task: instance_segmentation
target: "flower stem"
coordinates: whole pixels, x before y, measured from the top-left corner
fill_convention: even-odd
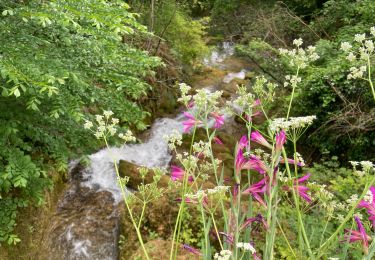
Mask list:
[[[289,118],[291,106],[292,106],[292,102],[294,98],[295,90],[297,83],[294,83],[293,85],[291,98],[290,101],[288,108],[287,116],[286,119],[288,120]],[[298,77],[299,73],[299,67],[297,68],[296,77]]]
[[[297,211],[297,218],[299,226],[301,230],[302,236],[304,240],[310,258],[314,259],[314,256],[310,247],[310,245],[304,226],[301,213],[298,205]],[[293,188],[291,188],[294,201],[297,207],[298,204],[298,200],[295,189]],[[288,175],[289,178],[292,179],[290,169],[288,163],[285,163],[286,168]],[[282,151],[285,162],[288,162],[286,152],[284,147],[283,146]]]
[[[371,77],[371,65],[370,58],[369,56],[367,60],[368,66],[368,79],[372,92],[374,100],[375,100],[375,92],[373,83]]]
[[[145,248],[141,233],[140,232],[133,215],[129,205],[127,199],[126,193],[123,185],[121,181],[121,177],[119,173],[119,169],[118,168],[116,159],[111,155],[109,156],[111,156],[114,163],[116,174],[119,181],[119,184],[124,201],[129,214],[131,220],[134,227],[135,228],[138,239],[141,245],[141,247],[146,258],[148,260],[150,259],[147,252],[146,248]],[[107,148],[109,149],[109,145],[106,139],[106,137],[104,137],[104,140]]]
[[[212,212],[210,213],[212,218],[216,234],[218,238],[219,243],[222,251],[223,250],[224,250],[220,237],[220,235],[217,228],[214,216]]]

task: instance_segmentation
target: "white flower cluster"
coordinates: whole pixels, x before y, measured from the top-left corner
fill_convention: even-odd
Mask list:
[[[284,87],[286,87],[290,85],[293,87],[295,87],[300,83],[302,79],[299,77],[295,75],[286,75],[285,77],[286,81],[284,83]]]
[[[119,122],[119,119],[115,118],[111,118],[114,113],[111,111],[104,110],[102,115],[96,115],[95,118],[96,123],[90,121],[86,119],[84,124],[84,128],[90,130],[94,134],[97,139],[105,138],[108,136],[114,136],[117,132],[117,126]],[[136,140],[136,139],[130,130],[127,130],[126,134],[121,133],[117,136],[127,142],[134,141]]]
[[[300,155],[297,151],[295,154],[297,158],[297,161],[301,163],[303,165],[305,165],[305,161],[301,154]]]
[[[214,259],[223,260],[229,260],[232,255],[232,252],[229,250],[223,250],[219,253],[215,253],[214,258]]]
[[[192,147],[194,152],[196,152],[198,154],[202,154],[206,157],[209,157],[211,154],[210,146],[209,143],[205,142],[204,143],[201,139],[199,142],[195,142]]]
[[[128,130],[124,133],[126,134],[121,133],[117,136],[126,142],[135,142],[136,140],[136,139],[133,134],[130,130]]]
[[[351,195],[351,197],[345,201],[350,205],[351,205],[355,204],[358,200],[359,196],[356,194],[352,194],[354,195]]]
[[[270,125],[269,126],[270,130],[275,133],[283,129],[284,130],[286,131],[292,129],[296,129],[303,128],[307,127],[312,124],[313,120],[315,120],[317,116],[306,116],[304,117],[290,117],[288,121],[284,118],[277,118],[271,121]]]
[[[313,46],[308,46],[307,49],[300,48],[303,43],[303,42],[301,38],[293,40],[293,44],[298,48],[296,49],[289,50],[285,49],[279,49],[280,54],[283,55],[287,56],[289,59],[289,64],[293,67],[301,68],[302,69],[307,67],[309,63],[310,63],[319,59],[319,55],[316,52],[316,48]]]
[[[163,136],[163,138],[168,144],[169,149],[174,150],[176,149],[176,145],[179,146],[183,145],[182,144],[182,135],[178,130],[174,129],[170,135],[167,135]]]
[[[240,242],[236,244],[237,248],[243,249],[245,251],[249,251],[252,253],[250,254],[255,254],[256,252],[255,248],[249,243],[246,243]]]
[[[248,106],[249,106],[255,102],[255,97],[252,93],[248,92],[246,86],[238,86],[238,89],[236,93],[237,97],[233,102],[235,106],[239,107],[241,111],[242,111],[246,110]]]
[[[223,91],[219,91],[209,92],[205,89],[199,89],[193,97],[194,103],[198,109],[198,110],[205,111],[213,111],[217,110],[217,106],[219,102],[219,99],[222,95]]]
[[[187,194],[186,197],[192,199],[197,199],[199,200],[209,195],[221,195],[219,196],[225,195],[225,194],[230,188],[230,186],[216,186],[216,187],[212,189],[202,190],[197,191],[195,194]]]
[[[352,164],[354,172],[357,176],[362,177],[366,175],[367,174],[371,173],[375,171],[375,166],[372,162],[368,161],[359,161],[361,162],[354,161],[350,161],[351,165]],[[357,166],[359,166],[363,169],[361,169]]]
[[[367,69],[367,67],[365,66],[360,66],[359,68],[355,67],[351,67],[350,69],[350,73],[348,74],[347,79],[353,79],[362,78]]]
[[[257,77],[255,83],[252,87],[252,89],[257,96],[264,102],[265,101],[272,102],[274,99],[275,94],[275,90],[278,86],[277,84],[270,82],[263,76],[261,77]]]
[[[367,70],[367,65],[368,61],[373,54],[375,50],[374,41],[367,37],[365,33],[361,34],[355,34],[354,39],[354,43],[353,45],[348,42],[342,42],[340,49],[346,53],[347,55],[346,59],[352,62],[359,62],[363,64],[359,68],[355,67],[350,67],[350,72],[347,77],[349,79],[353,79],[362,78],[364,74]],[[375,35],[375,27],[371,27],[370,33],[373,38]]]
[[[179,86],[181,93],[181,97],[177,100],[187,106],[192,97],[192,96],[187,93],[191,90],[191,87],[184,83],[180,83]]]
[[[365,195],[363,199],[365,199],[363,200],[369,203],[372,203],[373,199],[374,199],[373,196],[372,192],[369,190]]]

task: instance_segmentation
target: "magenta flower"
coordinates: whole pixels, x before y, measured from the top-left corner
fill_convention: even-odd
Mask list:
[[[261,132],[255,131],[251,133],[250,139],[255,142],[260,144],[268,148],[272,149],[272,145],[259,133]]]
[[[362,241],[362,243],[363,249],[366,255],[368,254],[368,249],[369,241],[373,240],[372,239],[366,232],[360,220],[356,215],[354,218],[357,224],[358,230],[353,230],[345,229],[345,240],[341,242],[344,242],[349,241],[349,243],[353,243],[358,241]]]
[[[277,134],[276,135],[276,146],[275,150],[277,151],[281,151],[282,148],[286,141],[286,135],[284,130],[282,130]]]
[[[287,158],[287,160],[289,164],[293,164],[294,166],[295,162],[293,159],[291,159]],[[305,166],[306,165],[302,162],[299,162],[299,160],[296,164],[301,167]],[[280,163],[286,164],[285,163],[285,161],[283,157],[280,157]]]
[[[188,119],[182,123],[184,126],[184,131],[185,133],[189,132],[191,128],[200,123],[202,122],[200,121],[195,119],[195,118],[192,114],[188,112],[184,112],[184,114],[183,112],[184,116]]]
[[[219,128],[224,124],[224,115],[220,114],[219,114],[216,112],[211,112],[211,115],[214,117],[215,121],[214,128],[218,129]]]
[[[236,172],[237,174],[241,172],[241,170],[245,169],[250,170],[252,169],[257,170],[259,169],[259,166],[257,162],[253,160],[246,159],[243,155],[243,151],[240,149],[239,151],[238,149],[237,155],[235,160],[235,164]]]
[[[263,225],[266,230],[268,229],[268,225],[266,219],[260,214],[259,214],[255,217],[246,219],[242,225],[241,224],[240,230],[242,230],[246,228],[252,224],[253,222],[257,222]]]
[[[185,175],[185,171],[182,169],[176,166],[171,166],[171,178],[174,182],[175,181],[183,180]],[[189,182],[191,182],[193,181],[193,177],[191,176],[189,176],[188,179]]]
[[[310,173],[296,180],[294,180],[293,188],[299,195],[302,198],[307,202],[309,203],[313,200],[311,198],[307,193],[307,192],[309,189],[308,187],[300,185],[298,184],[301,184],[306,181],[310,178],[311,174]],[[290,191],[290,189],[288,186],[284,186],[284,190]]]
[[[245,114],[244,117],[248,122],[251,122],[253,117],[257,116],[261,114],[261,111],[257,111],[251,114],[252,115]]]
[[[200,255],[199,256],[203,254],[197,249],[186,244],[183,244],[183,249],[184,249],[196,255]]]
[[[358,203],[358,208],[365,208],[367,209],[367,213],[370,215],[369,220],[372,221],[372,225],[375,230],[375,186],[371,186],[369,190],[372,195],[369,199],[370,200],[361,200],[359,204]]]
[[[195,103],[194,101],[190,101],[187,105],[188,108],[190,108],[194,107]]]
[[[219,234],[223,235],[224,239],[225,237],[225,242],[227,242],[229,244],[233,244],[234,240],[233,236],[223,232],[219,232]]]
[[[252,105],[252,107],[259,106],[261,103],[260,99],[257,99],[257,101],[256,99]]]
[[[253,155],[251,155],[250,158],[251,165],[254,165],[253,169],[257,171],[262,174],[266,173],[268,171],[268,167],[266,166],[262,160],[257,157]]]
[[[190,198],[185,198],[185,202],[187,203],[194,204],[198,204],[198,202],[197,201]],[[182,198],[178,198],[174,201],[181,202],[182,200]]]
[[[241,150],[246,147],[247,147],[249,143],[248,140],[247,136],[245,135],[243,135],[240,139],[238,147],[239,150]]]
[[[213,136],[213,139],[216,144],[223,145],[223,144],[222,140],[215,136],[214,138]]]
[[[260,204],[266,207],[266,204],[260,195],[265,193],[267,189],[267,186],[265,178],[262,179],[262,180],[257,183],[254,184],[247,189],[243,191],[243,193],[248,194],[249,194],[255,198]]]

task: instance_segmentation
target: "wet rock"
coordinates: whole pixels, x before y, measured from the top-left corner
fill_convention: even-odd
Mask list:
[[[99,260],[106,259],[117,259],[118,255],[118,249],[117,245],[119,233],[120,216],[118,207],[115,203],[111,193],[107,191],[103,191],[97,192],[86,187],[81,187],[80,183],[85,169],[82,165],[77,164],[71,172],[71,184],[58,204],[57,212],[51,221],[50,230],[47,241],[47,247],[49,251],[49,259],[63,260],[70,259],[80,260],[87,259]]]

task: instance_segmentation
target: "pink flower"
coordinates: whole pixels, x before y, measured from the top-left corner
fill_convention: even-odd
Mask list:
[[[260,214],[259,214],[255,217],[246,219],[242,225],[241,224],[240,230],[242,230],[246,228],[252,224],[253,222],[257,222],[263,225],[266,230],[268,229],[268,225],[266,219]]]
[[[257,157],[253,155],[250,156],[250,161],[254,167],[255,168],[251,168],[257,171],[262,174],[265,174],[268,170],[267,166],[266,166],[262,160]]]
[[[222,143],[221,139],[219,139],[219,138],[215,136],[214,138],[213,136],[213,139],[216,144],[223,145],[223,141]]]
[[[277,134],[276,135],[276,151],[281,151],[282,148],[286,141],[286,135],[284,130],[282,130]]]
[[[211,115],[214,117],[215,121],[214,128],[216,128],[216,129],[221,127],[224,123],[224,115],[220,114],[219,114],[216,112],[211,112]]]
[[[190,108],[194,107],[195,103],[194,101],[190,101],[187,105],[188,108]]]
[[[183,180],[185,175],[185,171],[182,169],[176,166],[171,166],[171,178],[174,182],[175,181]],[[193,181],[193,177],[191,176],[189,176],[188,179],[189,182],[191,182]]]
[[[375,230],[375,186],[371,186],[369,190],[371,192],[372,196],[370,199],[370,201],[363,200],[362,199],[358,205],[358,208],[365,208],[367,209],[367,213],[370,215],[369,220],[372,221],[372,225]]]
[[[194,204],[198,204],[198,202],[197,201],[190,198],[185,198],[185,202],[187,203]],[[174,201],[181,202],[182,200],[182,198],[178,198]]]
[[[309,203],[313,200],[311,198],[307,193],[307,192],[309,189],[308,187],[299,185],[306,181],[310,178],[311,174],[310,173],[296,180],[294,180],[293,188],[299,195],[302,198],[307,202]],[[284,190],[290,191],[290,188],[287,186],[283,186]]]
[[[236,172],[237,174],[241,172],[241,170],[246,169],[250,170],[252,169],[256,169],[256,171],[259,167],[258,163],[253,160],[249,160],[244,157],[243,154],[243,152],[240,148],[240,150],[238,150],[237,155],[235,160],[235,164]]]
[[[247,136],[245,135],[243,135],[240,139],[238,147],[239,150],[241,150],[246,147],[247,147],[249,143],[248,140]]]
[[[186,244],[183,244],[183,249],[184,249],[196,255],[200,255],[199,256],[203,254],[197,249]]]
[[[233,244],[234,240],[233,236],[223,232],[219,232],[219,234],[223,235],[225,239],[225,243],[226,242],[229,244]]]
[[[267,184],[265,178],[262,179],[262,180],[257,183],[254,184],[247,189],[242,192],[246,194],[249,194],[255,198],[260,204],[266,207],[266,204],[260,195],[265,193],[267,189]]]
[[[259,106],[261,103],[260,99],[257,99],[257,101],[256,99],[252,105],[252,107]]]
[[[295,162],[293,159],[291,159],[287,158],[287,160],[289,164],[293,164],[294,166]],[[298,166],[302,167],[306,165],[302,162],[297,162],[297,166]],[[283,157],[280,158],[280,163],[286,164],[285,163],[285,161]]]
[[[191,114],[187,112],[182,113],[184,114],[184,116],[188,119],[182,123],[184,126],[184,131],[185,133],[189,132],[191,128],[200,123],[202,122],[200,121],[195,119],[195,117]]]
[[[253,117],[260,115],[262,113],[261,111],[257,111],[251,114],[252,115],[245,114],[244,117],[248,122],[251,122]]]
[[[356,215],[354,218],[357,223],[358,231],[357,230],[353,230],[345,229],[345,240],[341,242],[344,242],[349,241],[349,243],[353,243],[358,241],[362,241],[362,243],[363,249],[366,255],[368,254],[368,247],[369,241],[373,240],[372,239],[366,232],[360,220]]]
[[[251,133],[250,139],[255,142],[260,144],[268,148],[272,149],[272,145],[270,144],[269,143],[260,133],[261,132],[255,131]]]

